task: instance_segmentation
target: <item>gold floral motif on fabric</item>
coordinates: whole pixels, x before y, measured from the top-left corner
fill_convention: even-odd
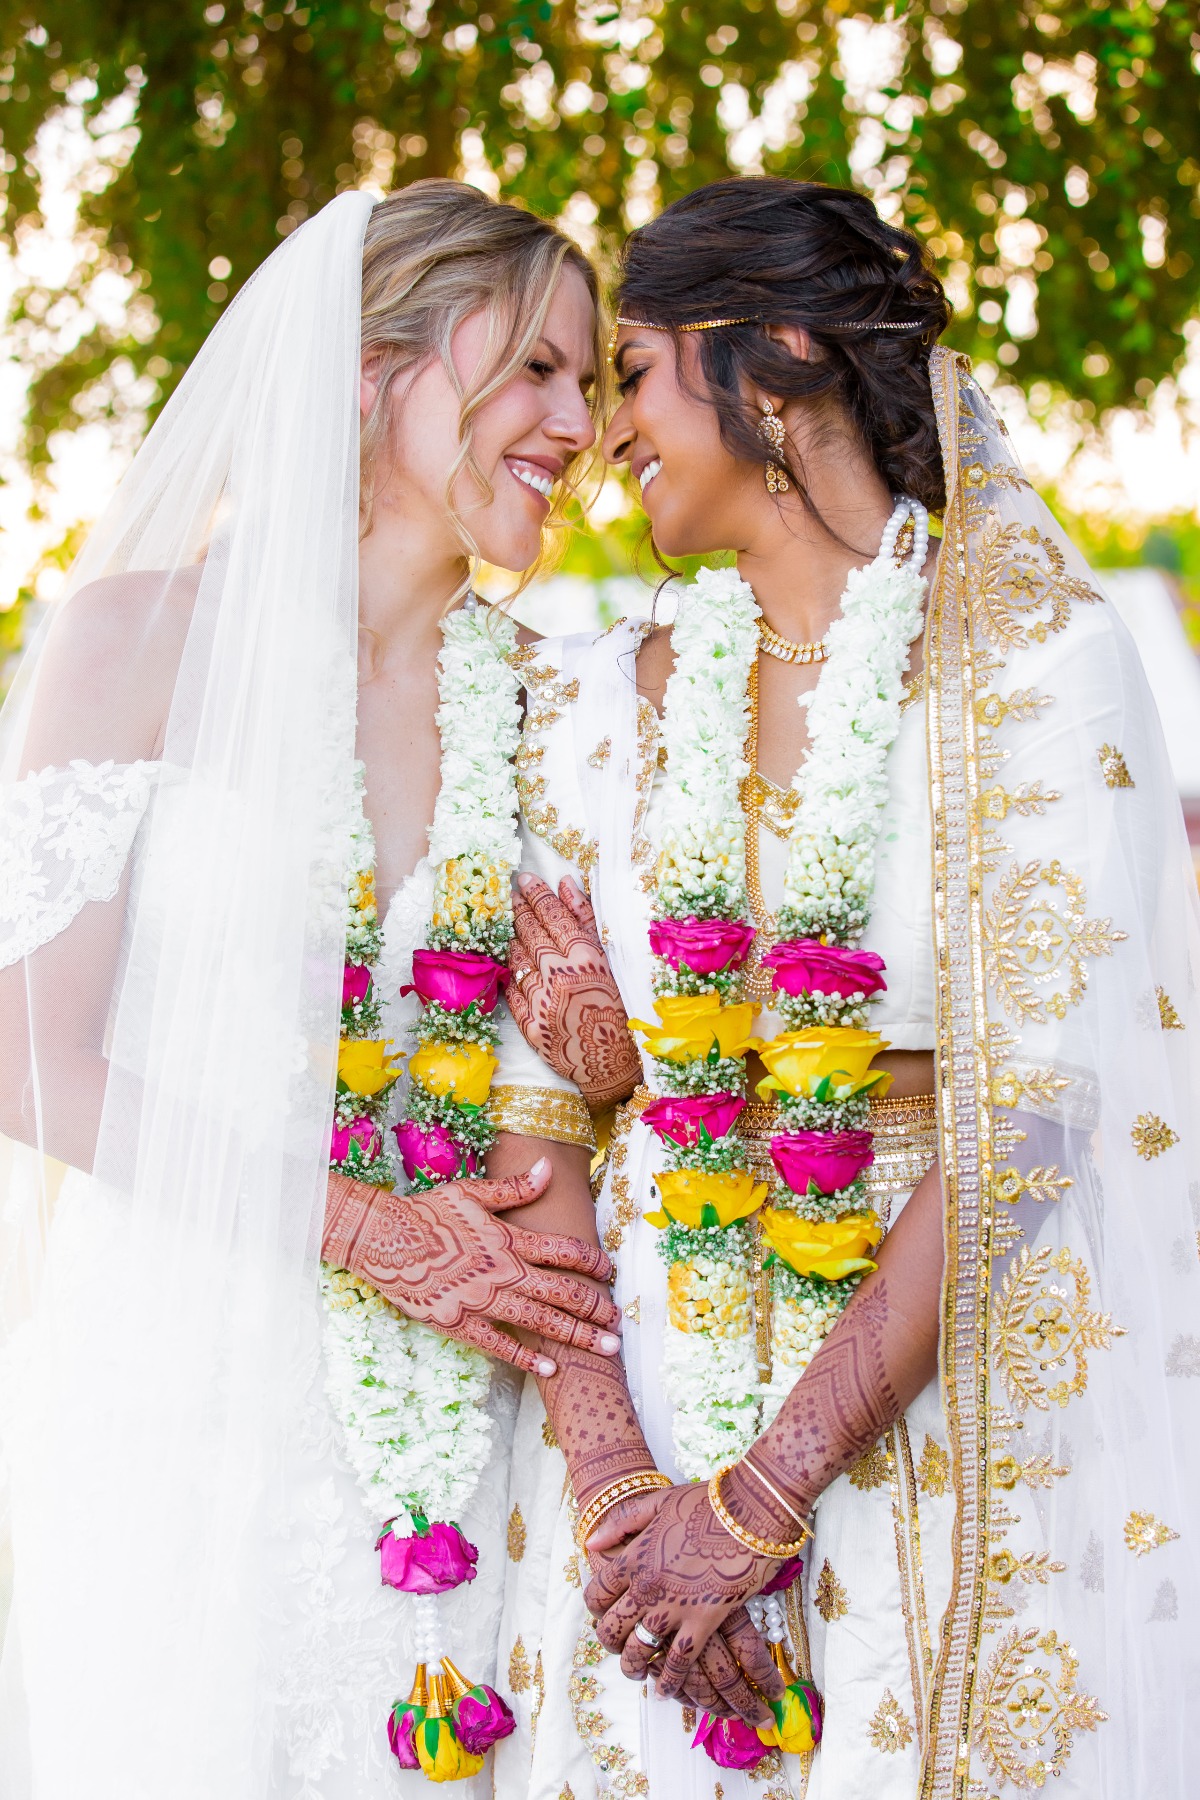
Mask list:
[[[1020,784],[1016,789],[1010,791],[998,784],[981,792],[978,803],[981,817],[988,820],[1003,821],[1011,810],[1024,816],[1044,814],[1046,806],[1062,798],[1061,792],[1052,789],[1043,791],[1042,780]]]
[[[586,1672],[605,1660],[607,1653],[600,1644],[589,1620],[581,1632],[572,1658],[573,1672],[569,1678],[567,1692],[576,1731],[603,1780],[597,1784],[602,1793],[639,1798],[649,1793],[648,1778],[631,1766],[632,1756],[622,1745],[603,1741],[612,1728],[612,1723],[596,1704],[603,1699],[603,1688],[597,1678]]]
[[[1023,1412],[1030,1405],[1045,1412],[1052,1403],[1064,1408],[1072,1396],[1084,1392],[1088,1377],[1087,1350],[1110,1348],[1113,1339],[1126,1335],[1123,1327],[1114,1325],[1110,1315],[1089,1309],[1091,1285],[1086,1266],[1065,1247],[1057,1251],[1047,1245],[1036,1252],[1023,1249],[992,1300],[993,1359],[1013,1405]],[[1049,1383],[1043,1378],[1066,1367],[1073,1365],[1070,1375]]]
[[[508,1664],[508,1685],[513,1694],[523,1694],[529,1690],[531,1683],[531,1670],[527,1652],[520,1635],[514,1641]]]
[[[1145,1556],[1151,1551],[1179,1538],[1179,1533],[1148,1512],[1131,1511],[1124,1524],[1123,1533],[1126,1548],[1139,1557]]]
[[[530,1725],[531,1731],[531,1746],[536,1743],[537,1726],[545,1699],[545,1680],[542,1653],[539,1648],[536,1657],[532,1685],[533,1699],[531,1705]]]
[[[993,1199],[998,1203],[1016,1205],[1025,1196],[1038,1203],[1059,1200],[1063,1192],[1073,1185],[1072,1177],[1062,1175],[1057,1165],[1035,1165],[1024,1173],[1012,1165],[997,1171],[993,1176],[992,1187]]]
[[[907,1748],[913,1741],[913,1727],[896,1698],[890,1689],[886,1689],[869,1723],[868,1732],[871,1744],[878,1751],[885,1754],[894,1754]]]
[[[1014,863],[997,887],[983,927],[986,977],[1007,1013],[1043,1024],[1049,1013],[1060,1019],[1082,999],[1087,983],[1086,958],[1109,955],[1126,934],[1113,928],[1111,920],[1086,918],[1086,890],[1080,877],[1055,860],[1046,865],[1034,860],[1022,866]],[[1042,887],[1052,890],[1049,896],[1038,892]]]
[[[998,729],[1008,717],[1022,722],[1037,719],[1040,708],[1053,703],[1054,696],[1038,695],[1032,687],[1014,691],[1005,698],[994,692],[987,693],[974,700],[976,722],[991,730]]]
[[[527,1542],[527,1529],[519,1505],[514,1505],[510,1514],[507,1529],[507,1548],[509,1559],[517,1564],[523,1559]]]
[[[1070,1079],[1052,1069],[1023,1068],[999,1070],[993,1077],[990,1086],[990,1097],[994,1106],[1008,1108],[1022,1107],[1053,1116],[1056,1102],[1071,1085]]]
[[[828,1558],[826,1557],[814,1588],[814,1604],[819,1614],[827,1624],[846,1615],[850,1609],[850,1601],[846,1589],[837,1576]]]
[[[1021,1482],[1031,1490],[1050,1489],[1055,1479],[1062,1478],[1070,1473],[1069,1467],[1055,1465],[1050,1454],[1033,1455],[1022,1462],[1008,1453],[996,1459],[992,1466],[992,1478],[996,1486],[1010,1492]]]
[[[599,742],[593,750],[587,756],[587,764],[596,769],[602,769],[607,763],[612,751],[612,736],[607,736]]]
[[[1132,789],[1135,785],[1123,756],[1119,749],[1107,743],[1100,746],[1097,753],[1098,759],[1105,782],[1110,789],[1127,788]]]
[[[1163,1030],[1184,1030],[1185,1026],[1170,998],[1162,986],[1158,986],[1155,990],[1159,1021]]]
[[[652,892],[656,881],[654,849],[644,830],[656,770],[659,764],[660,730],[658,715],[652,703],[640,695],[637,702],[636,770],[634,776],[636,798],[630,855],[634,868],[640,871],[641,885],[646,892]]]
[[[542,1422],[541,1433],[544,1445],[549,1449],[558,1448],[558,1441],[548,1417]]]
[[[1047,1552],[1026,1552],[1018,1555],[1007,1548],[993,1553],[989,1559],[989,1579],[1004,1585],[1016,1579],[1024,1583],[1047,1584],[1050,1574],[1066,1572],[1066,1562],[1051,1559]]]
[[[1070,618],[1071,602],[1100,603],[1103,597],[1087,582],[1068,573],[1065,557],[1056,544],[1033,527],[1023,528],[1018,521],[997,527],[981,546],[977,576],[971,595],[976,624],[987,640],[1005,649],[1022,649],[1064,629]]]
[[[1108,1718],[1094,1698],[1077,1690],[1078,1660],[1071,1647],[1053,1630],[1040,1634],[1037,1626],[1025,1629],[1014,1628],[1000,1643],[984,1674],[976,1735],[986,1767],[996,1779],[1024,1792],[1042,1788],[1049,1776],[1060,1774],[1069,1757],[1077,1730],[1094,1730]]]
[[[1150,1113],[1143,1113],[1138,1115],[1130,1131],[1131,1141],[1138,1156],[1147,1161],[1153,1160],[1180,1142],[1178,1135],[1160,1116]]]
[[[862,1453],[847,1470],[847,1476],[852,1486],[861,1491],[871,1491],[889,1482],[894,1460],[883,1443],[877,1442]]]
[[[951,1490],[951,1466],[949,1454],[930,1434],[926,1434],[921,1454],[916,1471],[918,1485],[923,1492],[933,1497],[942,1497]]]

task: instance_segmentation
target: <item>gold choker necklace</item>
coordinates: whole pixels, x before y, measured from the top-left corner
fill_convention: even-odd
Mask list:
[[[826,637],[805,643],[791,641],[775,631],[760,617],[758,621],[759,646],[764,653],[782,662],[803,664],[822,662],[828,658],[828,646]]]

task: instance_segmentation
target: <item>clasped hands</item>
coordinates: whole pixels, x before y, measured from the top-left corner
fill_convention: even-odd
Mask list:
[[[329,1177],[322,1257],[365,1278],[407,1315],[543,1379],[556,1373],[551,1357],[508,1334],[511,1327],[610,1357],[619,1354],[620,1340],[613,1329],[621,1315],[599,1283],[611,1281],[612,1265],[603,1250],[568,1235],[533,1232],[498,1216],[539,1198],[551,1180],[551,1165],[543,1157],[528,1173],[494,1180],[471,1178],[444,1183],[432,1191],[398,1195],[338,1176]]]
[[[637,1683],[653,1677],[660,1698],[677,1698],[721,1718],[736,1714],[757,1728],[775,1722],[766,1701],[783,1697],[785,1684],[765,1642],[751,1620],[744,1602],[761,1591],[781,1565],[744,1549],[716,1519],[704,1484],[685,1484],[638,1497],[609,1513],[585,1545],[594,1574],[584,1598],[596,1622],[597,1637],[608,1651],[620,1654],[623,1673]],[[663,1641],[658,1648],[644,1642],[634,1629],[639,1624]]]

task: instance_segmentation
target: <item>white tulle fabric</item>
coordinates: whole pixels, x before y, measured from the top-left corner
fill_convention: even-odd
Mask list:
[[[87,1790],[101,1800],[375,1791],[304,1784],[304,1757],[281,1757],[298,1636],[278,1577],[298,1488],[293,1458],[319,1360],[315,1287],[340,995],[342,888],[355,718],[359,314],[362,240],[371,199],[342,196],[277,250],[231,306],[152,432],[84,551],[42,644],[29,654],[0,721],[4,877],[0,890],[0,1095],[4,1130],[21,1144],[4,1216],[7,1448],[16,1575],[4,1665],[3,1795],[53,1800]],[[162,679],[166,727],[146,741],[141,693]],[[351,1488],[320,1498],[329,1531],[350,1530]]]

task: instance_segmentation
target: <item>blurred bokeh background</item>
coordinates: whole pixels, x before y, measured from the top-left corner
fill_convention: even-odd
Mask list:
[[[701,0],[461,0],[0,0],[0,305],[0,669],[56,593],[74,550],[163,400],[231,296],[278,241],[337,191],[355,185],[381,191],[428,174],[453,174],[553,216],[608,267],[622,235],[682,191],[735,169],[855,183],[929,242],[958,312],[950,341],[972,355],[1037,483],[1096,564],[1135,630],[1171,736],[1180,782],[1200,840],[1200,674],[1188,643],[1200,643],[1200,20],[1193,0],[912,0],[911,4],[750,0],[715,8]],[[636,571],[641,522],[629,490],[614,479],[569,545],[562,571],[519,603],[532,622],[557,629],[649,605]]]

